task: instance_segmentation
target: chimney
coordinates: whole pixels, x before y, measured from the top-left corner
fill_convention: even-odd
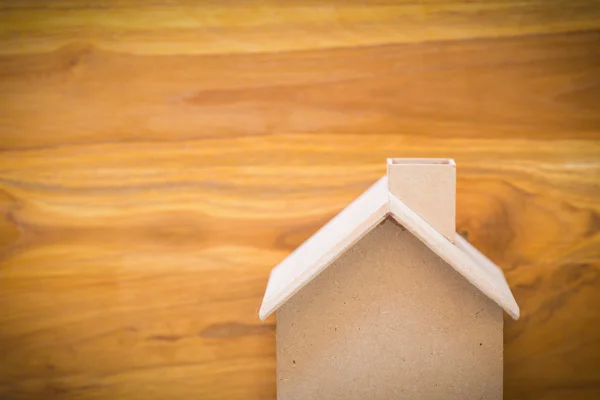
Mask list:
[[[392,158],[387,161],[389,191],[414,211],[439,232],[454,244],[455,232],[456,176],[456,165],[453,159],[420,159]]]

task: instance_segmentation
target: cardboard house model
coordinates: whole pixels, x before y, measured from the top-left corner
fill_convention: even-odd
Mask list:
[[[387,175],[378,181],[272,270],[260,312],[263,320],[276,311],[277,381],[278,399],[501,399],[503,384],[503,310],[516,320],[519,316],[519,308],[500,269],[459,235],[455,233],[456,168],[453,159],[389,159]]]

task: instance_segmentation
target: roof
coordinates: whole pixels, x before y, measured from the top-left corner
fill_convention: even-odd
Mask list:
[[[454,244],[435,229],[404,203],[388,191],[388,180],[385,176],[380,179],[274,268],[271,272],[259,314],[261,321],[265,319],[330,265],[336,259],[388,216],[393,218],[419,239],[473,285],[502,308],[514,319],[518,319],[520,311],[501,269],[457,233]]]

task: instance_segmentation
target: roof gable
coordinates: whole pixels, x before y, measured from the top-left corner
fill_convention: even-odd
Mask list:
[[[387,176],[380,179],[281,262],[271,272],[259,314],[260,318],[264,320],[313,279],[356,242],[389,215],[402,225],[478,289],[501,307],[514,319],[518,319],[520,311],[501,270],[492,262],[460,236],[456,235],[455,244],[451,242],[394,195],[388,192]]]

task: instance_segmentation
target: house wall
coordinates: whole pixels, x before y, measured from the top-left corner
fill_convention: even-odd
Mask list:
[[[279,309],[277,313],[277,390],[279,400],[306,399],[476,399],[502,399],[503,311],[392,219],[386,219]]]

